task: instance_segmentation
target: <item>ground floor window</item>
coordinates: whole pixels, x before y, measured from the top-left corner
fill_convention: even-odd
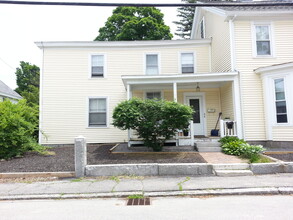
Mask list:
[[[162,97],[161,92],[146,92],[146,99],[161,99]]]
[[[89,98],[89,127],[106,127],[107,125],[107,99],[105,98]]]
[[[275,95],[275,99],[276,115],[276,119],[277,123],[286,123],[288,122],[287,113],[287,108],[285,91],[284,86],[284,78],[280,78],[278,79],[274,79]]]

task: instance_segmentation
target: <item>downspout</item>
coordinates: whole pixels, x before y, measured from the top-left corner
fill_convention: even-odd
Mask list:
[[[44,65],[44,47],[43,42],[41,42],[42,48],[42,60],[40,72],[40,80],[39,97],[39,141],[38,139],[39,144],[42,144],[42,122],[43,116],[42,118],[43,110],[42,112],[43,98],[43,81]]]
[[[229,21],[229,25],[230,43],[230,51],[231,67],[231,71],[236,71],[238,72],[238,75],[236,80],[238,81],[239,98],[240,106],[239,116],[241,120],[241,124],[240,129],[238,127],[237,131],[241,131],[241,135],[243,139],[245,139],[245,135],[243,123],[243,115],[242,100],[242,96],[241,92],[242,92],[241,88],[240,71],[237,71],[236,65],[236,60],[235,43],[235,39],[234,20],[235,20],[237,16],[235,14]],[[236,114],[238,113],[236,112],[235,112]]]

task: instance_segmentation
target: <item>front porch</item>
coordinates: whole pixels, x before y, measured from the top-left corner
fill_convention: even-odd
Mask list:
[[[134,76],[121,76],[127,91],[127,98],[137,97],[142,99],[151,98],[161,98],[169,101],[173,101],[190,106],[196,111],[193,117],[193,121],[191,121],[188,129],[188,133],[179,130],[176,135],[172,140],[166,142],[177,146],[192,145],[198,146],[208,142],[208,146],[216,146],[220,137],[229,136],[237,136],[242,138],[242,130],[240,108],[240,99],[238,81],[238,72],[229,72],[227,73],[193,74],[176,75]],[[133,146],[137,144],[142,144],[142,142],[133,131],[128,131],[128,140],[129,146]],[[215,134],[211,135],[213,129],[218,130],[218,135]],[[218,123],[219,113],[222,113]]]

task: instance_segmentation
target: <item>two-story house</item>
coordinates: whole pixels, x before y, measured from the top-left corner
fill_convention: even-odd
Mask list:
[[[220,112],[222,112],[222,119],[220,124],[221,136],[236,135],[249,141],[260,142],[266,145],[280,141],[289,145],[293,143],[293,86],[293,51],[293,17],[292,8],[274,7],[242,7],[214,8],[196,8],[191,40],[116,42],[36,42],[37,46],[43,50],[43,64],[41,72],[40,107],[40,128],[47,136],[40,135],[40,144],[72,144],[75,136],[84,135],[89,143],[127,142],[135,134],[112,127],[111,118],[114,107],[121,101],[132,97],[147,98],[161,98],[189,105],[196,111],[193,118],[191,137],[209,137],[216,124]],[[233,121],[233,129],[228,129],[224,119]]]

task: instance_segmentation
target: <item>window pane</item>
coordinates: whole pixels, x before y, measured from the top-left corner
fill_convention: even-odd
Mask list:
[[[199,99],[190,99],[190,107],[196,112],[193,115],[193,123],[200,123],[200,108]]]
[[[89,116],[89,125],[106,125],[106,113],[90,113]]]
[[[97,66],[93,66],[92,69],[92,75],[95,76],[103,76],[104,68],[103,66],[99,67]]]
[[[259,40],[267,40],[271,39],[269,37],[269,26],[257,26],[255,27],[256,33],[256,38],[257,42]]]
[[[285,115],[277,115],[277,123],[287,123],[288,122],[287,118],[287,114],[283,114]]]
[[[161,92],[147,92],[146,94],[146,98],[149,99],[161,99]]]
[[[202,39],[205,38],[204,27],[204,20],[202,20],[200,26],[201,33],[201,37]]]
[[[149,75],[158,75],[158,67],[157,66],[153,67],[152,66],[148,66],[146,70],[146,74]]]
[[[283,92],[276,92],[276,100],[285,100],[285,93]]]
[[[193,66],[193,53],[184,53],[182,54],[181,55],[181,63],[184,64],[192,64]]]
[[[275,86],[275,91],[278,92],[284,92],[284,79],[276,79],[274,80]]]
[[[90,99],[89,104],[90,110],[89,108],[90,112],[106,112],[106,99]]]
[[[256,42],[257,44],[257,55],[269,55],[271,54],[270,47],[270,41],[258,41]]]
[[[276,103],[276,110],[277,114],[280,113],[286,113],[287,112],[286,109],[286,101],[279,101],[277,102]]]
[[[147,54],[146,59],[147,66],[157,66],[158,64],[158,55],[148,55]]]
[[[186,67],[183,67],[182,65],[182,73],[194,73],[194,67],[193,66],[189,66],[189,68],[187,64]]]
[[[92,66],[103,66],[104,64],[104,56],[102,55],[93,55],[92,58]]]

